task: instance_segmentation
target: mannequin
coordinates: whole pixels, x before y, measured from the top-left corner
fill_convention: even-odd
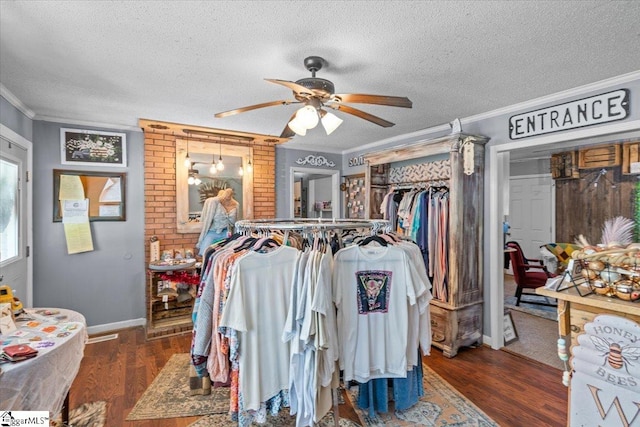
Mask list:
[[[199,255],[203,255],[208,246],[229,236],[232,231],[237,218],[237,212],[239,204],[233,197],[233,189],[229,188],[219,191],[217,196],[206,199],[203,208],[201,217],[202,227],[196,246],[199,250]]]

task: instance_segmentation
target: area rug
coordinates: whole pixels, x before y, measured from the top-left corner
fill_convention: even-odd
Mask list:
[[[558,357],[557,351],[558,329],[558,323],[541,317],[532,315],[518,311],[512,310],[511,313],[513,323],[518,339],[507,344],[503,349],[507,351],[545,364],[553,367],[557,369],[564,370],[564,364]]]
[[[231,421],[228,414],[215,414],[206,416],[191,424],[187,427],[209,427],[213,426],[220,427],[234,427],[238,425],[238,421]],[[268,416],[266,424],[260,424],[261,427],[294,427],[296,424],[294,416],[289,415],[288,411],[282,411],[276,416]],[[329,412],[320,422],[316,424],[316,427],[334,427],[334,422],[333,413]],[[339,421],[339,425],[343,427],[359,427],[359,425],[347,419],[341,418]]]
[[[421,426],[445,426],[468,427],[474,426],[485,427],[499,427],[495,422],[436,373],[423,363],[423,380],[424,394],[416,405],[404,411],[395,411],[384,414],[378,413],[371,417],[368,411],[357,407],[358,387],[352,387],[347,394],[360,419],[363,426],[384,426],[399,427],[420,425]]]
[[[535,304],[531,304],[521,301],[519,306],[515,305],[517,301],[516,296],[506,296],[504,302],[504,307],[536,316],[551,320],[557,320],[557,307],[545,306]],[[526,296],[531,299],[547,303],[554,303],[554,301],[542,296]]]
[[[106,402],[102,401],[98,401],[81,405],[81,406],[70,411],[69,416],[69,425],[75,427],[104,427],[106,423]],[[62,419],[59,418],[50,422],[50,427],[61,427],[67,425],[62,423]]]
[[[190,357],[188,353],[173,355],[141,397],[127,417],[127,421],[148,419],[171,418],[215,414],[226,414],[229,409],[229,388],[212,388],[211,395],[190,395],[189,374]]]

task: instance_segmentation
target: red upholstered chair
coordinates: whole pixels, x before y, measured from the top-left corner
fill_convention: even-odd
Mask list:
[[[527,290],[531,290],[545,285],[548,278],[555,277],[555,274],[549,272],[540,259],[527,259],[518,243],[514,241],[510,241],[505,244],[505,249],[510,250],[509,253],[514,279],[517,286],[515,295],[517,299],[516,306],[520,304],[523,295],[536,295],[535,292],[524,292]],[[550,306],[554,306],[557,304],[552,304],[544,301],[527,299],[522,301],[530,304],[534,304]]]

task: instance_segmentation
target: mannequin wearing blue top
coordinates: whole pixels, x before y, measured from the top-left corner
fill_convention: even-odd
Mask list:
[[[202,227],[196,246],[199,250],[199,255],[203,255],[208,246],[229,236],[233,229],[237,216],[237,212],[239,204],[233,197],[233,191],[230,187],[219,191],[217,196],[208,198],[204,204],[201,217]]]

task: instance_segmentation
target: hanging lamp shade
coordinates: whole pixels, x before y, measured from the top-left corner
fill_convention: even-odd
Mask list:
[[[321,120],[322,125],[325,130],[326,134],[329,135],[334,131],[342,124],[343,120],[331,113],[323,110],[321,112],[322,117]]]
[[[311,129],[318,125],[319,119],[318,112],[315,107],[310,105],[306,105],[298,110],[296,114],[296,118],[302,126],[303,126],[307,129]]]
[[[304,125],[296,116],[295,118],[288,123],[288,127],[296,133],[297,135],[304,136],[306,135],[307,128]]]

